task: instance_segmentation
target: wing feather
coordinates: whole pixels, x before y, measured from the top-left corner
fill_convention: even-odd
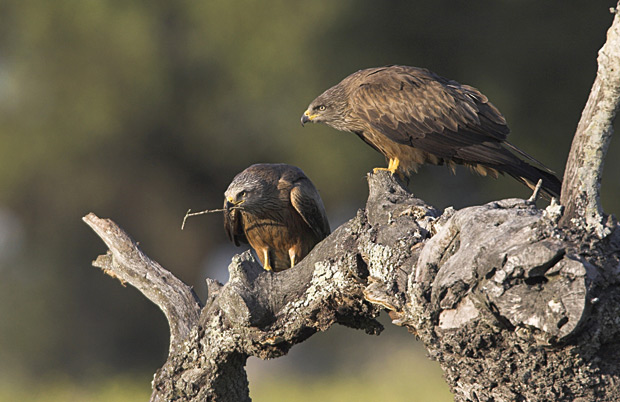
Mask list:
[[[316,189],[309,179],[304,177],[296,181],[290,192],[290,197],[292,205],[306,223],[320,240],[327,237],[331,232],[323,203]]]
[[[394,66],[376,71],[371,74],[360,72],[355,88],[350,92],[350,103],[353,114],[367,122],[369,128],[386,136],[397,143],[406,144],[435,154],[440,157],[452,157],[458,148],[489,142],[500,142],[505,140],[509,131],[503,116],[477,89],[448,80],[424,69],[402,66]]]

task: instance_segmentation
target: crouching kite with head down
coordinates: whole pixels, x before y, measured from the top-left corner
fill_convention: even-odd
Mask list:
[[[287,164],[255,164],[246,169],[235,177],[225,193],[224,216],[225,228],[230,240],[238,246],[242,243],[248,243],[254,249],[265,270],[281,271],[285,270],[295,265],[309,253],[315,245],[329,235],[330,229],[324,206],[318,191],[301,169]]]

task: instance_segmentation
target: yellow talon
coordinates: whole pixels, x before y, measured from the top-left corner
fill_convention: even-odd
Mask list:
[[[388,167],[388,170],[393,174],[397,172],[400,162],[398,158],[393,158],[395,159],[390,159]]]
[[[389,158],[389,163],[387,168],[380,168],[378,167],[373,169],[373,172],[382,171],[388,171],[392,173],[393,174],[397,173],[400,162],[398,158],[393,158],[395,159]]]

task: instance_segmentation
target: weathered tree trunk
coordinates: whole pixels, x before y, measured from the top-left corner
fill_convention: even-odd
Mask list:
[[[603,168],[603,163],[613,131],[612,124],[620,104],[620,17],[618,12],[620,1],[614,12],[614,20],[607,34],[607,40],[604,46],[599,50],[598,59],[598,72],[577,128],[571,148],[564,176],[564,183],[561,196],[561,203],[566,209],[561,222],[562,226],[581,225],[586,224],[588,229],[596,231],[599,237],[604,236],[604,215],[600,201],[599,192]]]
[[[377,334],[383,328],[375,319],[381,310],[387,309],[395,325],[405,326],[423,341],[431,357],[439,361],[457,401],[617,401],[620,395],[620,235],[615,219],[604,219],[597,199],[602,163],[619,92],[601,91],[587,107],[582,120],[615,101],[614,111],[597,118],[601,132],[577,130],[598,152],[583,152],[585,148],[574,144],[561,197],[571,215],[563,218],[564,207],[553,202],[546,210],[538,210],[532,201],[509,199],[455,211],[451,209],[440,212],[416,198],[387,171],[368,175],[370,193],[365,209],[322,242],[295,268],[279,273],[265,272],[248,251],[234,258],[229,266],[230,280],[225,286],[207,278],[208,296],[203,306],[190,288],[145,255],[115,223],[89,214],[83,219],[104,240],[110,251],[93,263],[108,273],[136,287],[164,311],[172,329],[168,360],[154,377],[152,401],[250,401],[245,366],[248,356],[271,358],[286,354],[293,345],[337,323]],[[600,53],[613,62],[601,68],[620,69],[618,44]],[[608,38],[617,37],[619,18],[617,14]],[[604,86],[620,87],[618,76],[613,83],[607,77]]]

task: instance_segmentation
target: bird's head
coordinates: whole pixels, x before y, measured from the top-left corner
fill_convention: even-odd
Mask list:
[[[225,192],[225,203],[224,207],[228,210],[235,209],[239,209],[243,211],[251,212],[261,207],[262,202],[261,201],[265,192],[265,183],[257,178],[242,173],[236,177]]]
[[[346,114],[347,106],[346,97],[344,92],[338,85],[329,89],[312,101],[301,117],[301,122],[302,126],[306,123],[310,122],[317,123],[323,123],[342,131],[350,131],[346,126]]]
[[[235,191],[231,191],[230,188],[225,193],[225,206],[224,204],[225,209],[230,210],[233,208],[240,209],[244,208],[243,204],[244,204],[246,200],[247,194],[245,190],[241,190],[237,192]]]

